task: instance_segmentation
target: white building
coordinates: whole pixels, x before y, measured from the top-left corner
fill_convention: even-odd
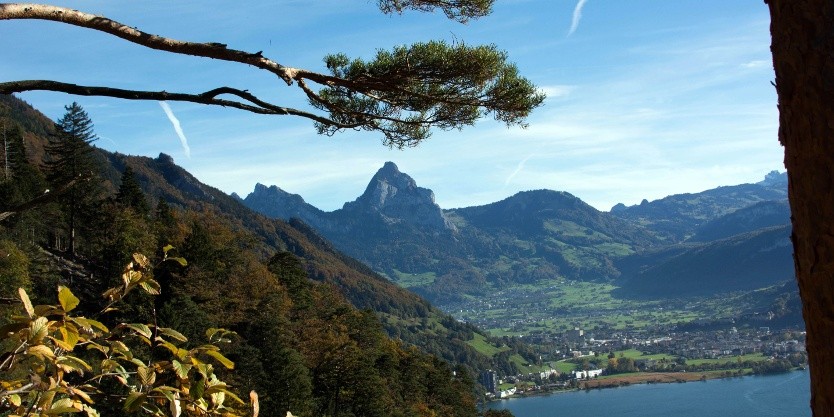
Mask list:
[[[503,390],[499,392],[499,398],[507,398],[513,395],[517,392],[517,387],[513,387],[508,390]]]
[[[578,379],[587,379],[594,378],[602,374],[603,370],[601,369],[593,369],[595,370],[579,371],[573,371],[573,378]]]

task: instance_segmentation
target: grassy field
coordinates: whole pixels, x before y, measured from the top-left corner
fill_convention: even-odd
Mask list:
[[[749,361],[758,362],[763,361],[769,359],[764,354],[760,353],[754,353],[740,356],[732,357],[726,357],[714,359],[699,359],[687,360],[687,364],[691,365],[712,364],[721,364],[741,362]]]
[[[621,355],[625,358],[638,359],[643,359],[662,360],[660,359],[674,360],[676,357],[672,355],[664,354],[658,354],[644,355],[643,352],[636,349],[628,349],[630,350],[619,351],[613,352],[618,359]]]
[[[413,273],[405,273],[394,269],[395,275],[392,279],[400,286],[408,288],[423,286],[433,283],[436,279],[436,274],[432,272],[421,273],[417,274]]]
[[[750,361],[755,362],[765,361],[769,358],[761,353],[753,353],[740,356],[731,356],[713,359],[689,359],[685,362],[689,365],[716,364],[724,364]],[[617,358],[621,357],[635,359],[647,359],[658,360],[665,359],[669,361],[674,361],[677,357],[673,355],[665,354],[655,354],[645,355],[640,351],[636,349],[631,349],[627,350],[613,352]]]
[[[510,348],[506,346],[497,347],[489,342],[481,335],[476,333],[473,339],[466,342],[469,345],[476,349],[478,352],[491,357],[499,353],[510,350]],[[551,369],[547,363],[541,366],[530,363],[518,354],[514,354],[509,357],[510,362],[515,364],[521,373],[527,374],[528,373],[540,372]],[[571,367],[576,365],[572,364],[563,363],[562,368],[558,368],[561,373],[561,369],[568,369],[570,365]]]
[[[653,383],[688,382],[722,377],[721,372],[692,372],[690,373],[638,373],[620,374],[608,376],[604,376],[590,380],[581,382],[581,387],[585,389],[615,387],[632,384]]]
[[[577,369],[578,365],[574,363],[562,360],[557,362],[553,363],[553,367],[560,373],[569,373]]]
[[[466,342],[480,353],[485,355],[491,357],[501,352],[509,350],[509,347],[503,346],[500,348],[495,346],[487,341],[483,335],[476,333],[475,332],[474,339]]]
[[[534,334],[538,332],[561,332],[577,327],[590,331],[597,329],[630,330],[660,326],[670,326],[702,319],[713,320],[732,317],[746,308],[743,295],[726,295],[709,299],[692,299],[645,300],[623,299],[615,296],[616,286],[606,283],[553,279],[540,281],[535,284],[524,284],[494,293],[485,299],[473,300],[469,303],[448,308],[457,317],[474,323],[487,330],[494,336],[513,336]]]

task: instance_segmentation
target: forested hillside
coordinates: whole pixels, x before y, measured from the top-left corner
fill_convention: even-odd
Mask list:
[[[0,121],[7,144],[0,186],[0,248],[0,297],[9,301],[22,286],[37,303],[54,303],[56,285],[67,285],[81,298],[83,313],[92,314],[105,304],[101,292],[119,283],[121,271],[136,251],[160,261],[164,245],[174,246],[170,253],[187,260],[187,265],[161,263],[152,271],[162,293],[154,299],[134,293],[125,299],[126,305],[106,318],[108,326],[122,321],[149,322],[179,330],[193,345],[205,342],[205,329],[220,327],[238,332],[222,353],[235,362],[235,371],[221,373],[239,394],[253,389],[261,395],[261,415],[285,416],[287,409],[297,416],[413,416],[422,415],[475,416],[473,371],[485,367],[512,368],[478,353],[466,344],[478,330],[459,323],[409,292],[395,286],[356,261],[341,254],[304,224],[271,220],[250,211],[233,198],[196,180],[164,154],[154,159],[109,153],[88,144],[95,140],[94,130],[80,107],[68,106],[75,118],[58,126],[14,97],[0,95]],[[57,175],[68,171],[67,164],[79,164],[72,178]],[[119,387],[107,387],[102,395],[116,395]],[[3,310],[2,321],[8,322],[13,306]],[[81,138],[68,148],[65,141]]]

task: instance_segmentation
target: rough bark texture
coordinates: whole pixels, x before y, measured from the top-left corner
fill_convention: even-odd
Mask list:
[[[772,49],[779,103],[780,121],[779,139],[785,149],[785,165],[788,171],[790,200],[792,213],[795,268],[801,295],[806,326],[812,394],[811,407],[816,417],[834,415],[834,0],[768,0],[771,16]]]

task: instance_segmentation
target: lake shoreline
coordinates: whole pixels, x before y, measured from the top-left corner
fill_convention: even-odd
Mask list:
[[[529,393],[525,396],[517,396],[505,401],[495,401],[484,404],[484,409],[508,410],[518,417],[576,417],[625,415],[647,417],[666,417],[670,416],[685,417],[752,417],[775,416],[810,417],[810,379],[808,371],[773,374],[760,374],[726,378],[714,378],[698,383],[634,383],[619,389],[587,389]]]
[[[530,390],[504,398],[497,398],[487,402],[499,402],[504,400],[546,396],[583,391],[598,390],[625,387],[642,384],[657,384],[682,383],[722,379],[728,379],[740,377],[773,374],[755,374],[751,372],[726,374],[727,371],[706,371],[702,372],[650,372],[608,376],[586,380],[580,380],[578,388],[558,390]],[[803,371],[807,368],[797,368],[786,372]]]

